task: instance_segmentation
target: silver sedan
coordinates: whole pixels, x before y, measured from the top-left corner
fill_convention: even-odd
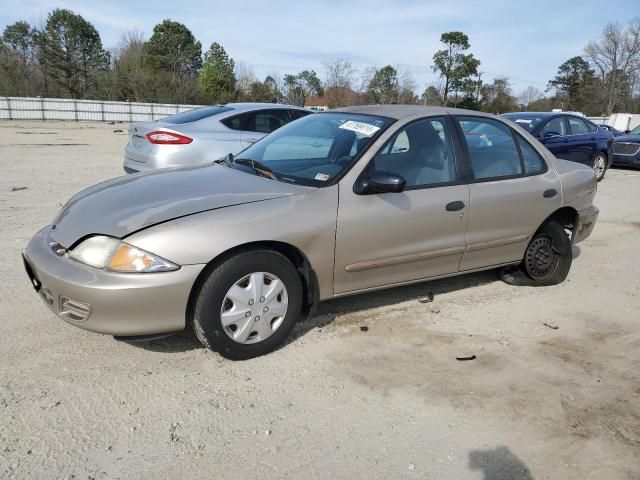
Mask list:
[[[313,314],[319,301],[362,292],[512,265],[511,275],[521,284],[556,285],[566,278],[572,263],[572,245],[590,236],[599,212],[593,204],[597,181],[591,167],[557,159],[525,130],[507,120],[477,112],[444,108],[388,105],[355,107],[310,115],[289,124],[221,163],[120,177],[86,189],[70,199],[50,225],[40,230],[28,244],[23,261],[32,284],[50,309],[67,322],[81,328],[134,340],[192,328],[203,344],[230,358],[243,359],[267,353],[283,342],[299,319]]]
[[[134,173],[162,168],[188,166],[212,162],[228,154],[236,154],[259,139],[292,121],[312,113],[312,111],[289,105],[249,103],[228,103],[230,104],[208,106],[169,116],[154,122],[131,123],[128,130],[129,140],[125,148],[123,167],[126,173]]]

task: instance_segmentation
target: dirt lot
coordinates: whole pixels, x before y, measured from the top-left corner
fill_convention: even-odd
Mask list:
[[[20,252],[38,228],[48,223],[67,198],[85,186],[120,174],[126,126],[119,124],[0,122],[0,212],[2,216],[0,271],[0,478],[133,478],[156,479],[195,478],[259,478],[610,479],[640,479],[640,171],[615,169],[608,172],[595,199],[602,212],[593,236],[574,250],[575,260],[568,280],[560,286],[535,289],[505,285],[492,271],[324,303],[315,319],[300,324],[288,344],[273,354],[254,360],[234,363],[202,348],[189,333],[135,347],[69,326],[48,311],[30,287],[21,265]],[[422,305],[417,299],[432,290],[435,302]],[[477,354],[475,361],[456,361],[456,355]]]

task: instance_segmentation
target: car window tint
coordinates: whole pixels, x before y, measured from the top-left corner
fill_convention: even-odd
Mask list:
[[[522,174],[522,167],[519,154],[510,128],[504,124],[494,120],[484,118],[464,117],[457,117],[464,133],[469,152],[473,176],[477,179],[508,177]]]
[[[266,110],[254,112],[249,118],[247,125],[243,128],[248,131],[264,133],[270,133],[285,125],[285,124],[289,123],[290,119],[288,115],[288,111],[284,109],[278,110]]]
[[[289,110],[292,120],[295,120],[306,116],[312,113],[313,112],[301,110]]]
[[[585,122],[589,131],[590,132],[592,133],[597,131],[598,130],[598,126],[592,122],[586,121]]]
[[[428,118],[411,123],[395,134],[372,160],[370,169],[376,172],[385,172],[392,173],[402,176],[406,182],[406,187],[419,187],[454,182],[456,178],[455,160],[451,140],[447,132],[443,118]]]
[[[222,123],[229,128],[235,130],[243,130],[248,121],[250,114],[242,114],[244,115],[239,115],[229,118],[222,120]]]
[[[177,114],[162,118],[161,121],[165,123],[176,124],[181,124],[188,123],[204,119],[217,114],[233,110],[232,108],[223,106],[210,106],[208,107],[204,107],[198,108]]]
[[[520,136],[516,135],[517,140],[520,147],[526,175],[532,175],[542,173],[546,170],[544,161],[541,156],[532,145]]]
[[[582,120],[578,118],[572,117],[568,117],[570,129],[572,135],[584,134],[589,133],[586,123]]]
[[[564,119],[561,117],[557,117],[550,120],[543,128],[541,133],[543,137],[549,134],[558,135],[563,136],[567,134]]]

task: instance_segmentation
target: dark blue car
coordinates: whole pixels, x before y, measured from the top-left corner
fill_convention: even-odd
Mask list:
[[[621,136],[616,137],[612,146],[612,150],[613,164],[629,166],[640,168],[640,126],[637,126],[636,128]]]
[[[514,122],[537,138],[542,143],[558,158],[573,161],[591,166],[594,170],[598,181],[603,178],[612,161],[610,150],[613,140],[613,136],[611,132],[578,115],[553,112],[523,112],[506,114],[502,116]]]

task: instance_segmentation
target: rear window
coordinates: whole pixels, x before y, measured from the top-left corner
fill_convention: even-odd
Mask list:
[[[179,124],[189,123],[200,120],[218,114],[233,110],[231,107],[221,106],[209,106],[207,107],[202,107],[166,117],[161,119],[162,123]]]

